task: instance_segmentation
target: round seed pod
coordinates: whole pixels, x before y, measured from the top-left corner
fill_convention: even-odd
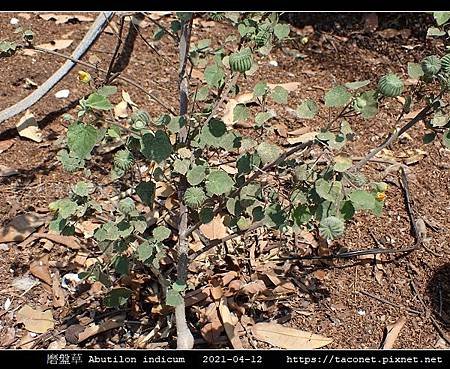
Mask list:
[[[188,206],[195,209],[196,208],[200,207],[206,199],[206,196],[204,192],[201,188],[197,187],[189,187],[185,192],[184,196],[184,200],[187,206]]]
[[[129,169],[130,169],[134,162],[134,158],[130,151],[126,150],[119,150],[114,156],[114,166],[119,169],[125,171]]]
[[[216,13],[210,13],[209,16],[211,20],[216,21],[223,21],[225,18],[225,14],[223,13],[218,12]]]
[[[450,74],[450,54],[446,54],[441,60],[441,66],[444,72]]]
[[[402,93],[403,89],[403,82],[397,75],[393,74],[389,74],[384,76],[379,80],[378,87],[378,92],[384,96],[389,97],[394,97],[398,96]]]
[[[441,60],[436,55],[432,55],[427,57],[422,60],[421,65],[423,71],[425,75],[432,76],[436,75],[440,70],[441,68]]]
[[[245,48],[240,51],[232,54],[231,54],[229,58],[229,64],[232,71],[237,72],[243,73],[251,69],[253,61],[252,58],[251,50],[249,48]]]
[[[272,29],[270,25],[268,24],[263,24],[259,30],[255,37],[255,42],[256,46],[261,47],[266,45],[269,41],[271,37],[271,33]]]

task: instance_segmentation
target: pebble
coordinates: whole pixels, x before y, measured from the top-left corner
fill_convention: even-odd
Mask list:
[[[276,67],[278,66],[278,62],[275,60],[270,60],[269,63],[269,65]]]
[[[13,25],[17,25],[19,23],[19,19],[15,18],[11,18],[10,20],[10,24]]]

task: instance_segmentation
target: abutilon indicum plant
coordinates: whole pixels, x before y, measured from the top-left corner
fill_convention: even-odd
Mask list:
[[[382,213],[387,185],[383,182],[371,181],[361,173],[361,168],[385,147],[394,143],[397,138],[419,122],[425,122],[424,143],[440,138],[444,146],[450,148],[449,109],[445,97],[449,91],[450,54],[428,56],[419,63],[407,63],[408,75],[418,81],[412,90],[406,88],[400,75],[388,71],[376,81],[352,81],[334,86],[324,94],[322,101],[302,100],[295,110],[299,119],[314,119],[322,108],[330,111],[330,117],[308,138],[286,149],[270,141],[271,121],[277,116],[271,106],[289,104],[289,91],[262,78],[253,84],[253,108],[242,102],[233,107],[233,121],[251,120],[257,133],[251,137],[225,123],[221,109],[226,100],[239,94],[241,80],[255,79],[258,61],[267,57],[273,48],[292,39],[289,25],[281,21],[278,13],[214,13],[201,15],[231,25],[238,30],[224,39],[218,47],[212,47],[210,40],[191,41],[193,13],[178,13],[168,29],[155,29],[155,40],[171,34],[179,53],[178,78],[179,107],[156,117],[136,106],[130,120],[114,120],[110,98],[118,92],[116,86],[102,86],[80,101],[77,116],[65,116],[70,123],[67,132],[66,147],[58,152],[58,159],[68,172],[82,171],[86,179],[75,184],[69,197],[55,201],[49,206],[55,213],[50,229],[65,234],[73,234],[77,223],[92,218],[103,221],[92,237],[105,256],[106,262],[93,265],[80,277],[103,282],[110,290],[105,303],[109,306],[125,305],[132,291],[114,284],[111,276],[123,276],[139,265],[148,269],[161,284],[166,304],[175,308],[178,348],[193,348],[193,338],[186,321],[183,295],[190,288],[186,283],[189,262],[193,259],[188,246],[194,235],[198,236],[206,249],[222,245],[226,240],[258,228],[282,230],[287,236],[303,228],[313,231],[326,241],[344,236],[346,224],[358,212]],[[354,140],[351,122],[354,116],[374,120],[385,100],[401,96],[403,104],[397,123],[417,104],[424,108],[404,125],[388,133],[385,141],[357,162],[345,153]],[[120,143],[112,158],[111,181],[120,193],[113,201],[114,209],[92,200],[98,184],[89,180],[94,169],[89,163],[103,144]],[[209,240],[201,231],[202,225],[215,221],[218,215],[227,230],[227,237]],[[429,31],[432,35],[447,36],[448,17],[444,20],[440,12],[436,17],[439,26]],[[203,72],[204,80],[194,89],[189,77],[193,67]],[[171,207],[157,194],[160,187],[170,190]],[[177,265],[176,273],[160,266],[168,257]],[[149,222],[148,211],[154,214],[169,214]],[[145,204],[146,212],[138,211],[137,202]],[[10,53],[11,45],[3,45],[1,51]]]

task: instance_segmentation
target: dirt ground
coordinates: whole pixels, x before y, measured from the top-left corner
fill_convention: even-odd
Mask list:
[[[404,315],[406,322],[395,344],[395,348],[445,348],[446,344],[431,321],[435,320],[443,333],[449,335],[450,319],[450,264],[449,260],[450,200],[450,153],[437,142],[424,146],[420,137],[424,127],[422,122],[391,148],[394,158],[410,157],[415,150],[423,150],[422,155],[407,168],[410,190],[417,213],[434,227],[428,229],[426,246],[401,258],[385,255],[375,266],[372,258],[338,261],[330,263],[288,260],[276,266],[297,289],[286,298],[250,304],[251,317],[257,321],[277,321],[288,326],[322,335],[334,339],[326,348],[379,348],[386,326]],[[300,82],[300,88],[290,97],[289,106],[295,106],[305,98],[323,99],[324,90],[337,83],[371,79],[373,86],[378,76],[390,71],[395,72],[407,79],[406,62],[417,61],[430,53],[442,51],[442,44],[425,39],[427,15],[411,14],[406,18],[390,14],[380,15],[377,26],[370,27],[362,14],[315,14],[291,17],[295,32],[308,38],[308,43],[277,50],[261,63],[257,74],[272,82]],[[15,277],[28,274],[30,262],[48,254],[51,271],[60,275],[81,270],[75,259],[77,252],[55,243],[50,246],[41,240],[24,246],[14,242],[2,245],[0,271],[0,347],[47,347],[50,343],[66,341],[61,347],[78,347],[67,340],[64,329],[89,318],[99,319],[110,311],[102,306],[100,296],[83,293],[67,296],[65,307],[53,308],[52,291],[42,283],[24,294],[11,286]],[[43,141],[39,143],[18,136],[15,126],[18,116],[0,126],[0,148],[13,144],[0,154],[0,164],[18,170],[18,174],[0,179],[0,227],[23,212],[32,211],[46,215],[48,203],[66,195],[79,176],[65,173],[55,158],[59,147],[58,139],[66,130],[67,124],[61,117],[66,112],[74,112],[77,100],[91,90],[77,81],[77,67],[32,109],[43,135]],[[405,247],[415,242],[397,173],[387,176],[390,183],[384,213],[379,217],[362,214],[353,219],[344,236],[333,246],[351,250],[377,247],[377,242],[386,247]],[[164,58],[151,53],[141,37],[136,37],[132,57],[123,75],[132,77],[172,106],[178,104],[172,88],[176,85],[177,75],[169,60],[177,60],[169,38],[154,44]],[[27,78],[39,85],[44,82],[63,61],[47,54],[19,55],[0,60],[0,111],[31,93],[25,86]],[[75,22],[57,24],[51,20],[45,21],[36,14],[23,15],[0,13],[0,40],[13,37],[14,28],[9,21],[15,16],[22,25],[33,28],[37,45],[57,39],[72,39],[73,43],[61,52],[70,55],[92,22]],[[126,311],[126,326],[96,336],[79,346],[89,348],[106,347],[136,347],[139,338],[151,331],[161,316],[150,311],[149,301],[141,303],[139,313]],[[390,100],[389,107],[372,120],[351,119],[357,140],[351,146],[351,156],[362,156],[379,143],[394,126],[402,104]],[[30,335],[16,319],[15,311],[25,304],[52,310],[55,323],[53,334],[43,337]],[[84,60],[95,54],[101,61],[101,65],[107,68],[115,43],[115,34],[103,33]],[[214,42],[231,32],[225,25],[195,22],[194,39],[211,38]],[[135,102],[155,116],[163,111],[132,86],[117,80],[116,86],[127,91]],[[199,347],[229,347],[229,342],[209,344],[200,336],[197,309],[193,306],[188,313]],[[320,126],[319,119],[305,122],[284,113],[283,122],[290,130],[305,126]],[[150,345],[146,347],[173,347],[173,329]],[[384,164],[374,163],[364,170],[368,177],[374,178],[386,168]],[[70,89],[69,99],[56,99],[53,93],[63,89]],[[140,31],[150,40],[154,29],[150,25]],[[106,183],[106,175],[99,170],[95,175],[99,182]],[[256,76],[245,81],[242,88],[254,86]],[[411,287],[411,277],[420,294],[418,298]],[[250,347],[265,347],[263,343],[250,341]],[[222,263],[215,271],[218,275],[226,272]],[[107,160],[95,158],[96,163],[103,168]],[[13,302],[6,312],[3,307],[8,298]],[[25,338],[40,338],[30,344]],[[279,114],[274,123],[282,121]],[[293,58],[292,49],[299,55]]]

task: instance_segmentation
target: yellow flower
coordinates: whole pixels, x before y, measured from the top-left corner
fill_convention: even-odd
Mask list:
[[[386,196],[385,192],[378,192],[376,196],[376,199],[379,201],[384,201],[386,197]]]
[[[82,70],[81,70],[79,71],[78,72],[78,79],[83,83],[88,84],[91,80],[91,75],[89,73]]]

